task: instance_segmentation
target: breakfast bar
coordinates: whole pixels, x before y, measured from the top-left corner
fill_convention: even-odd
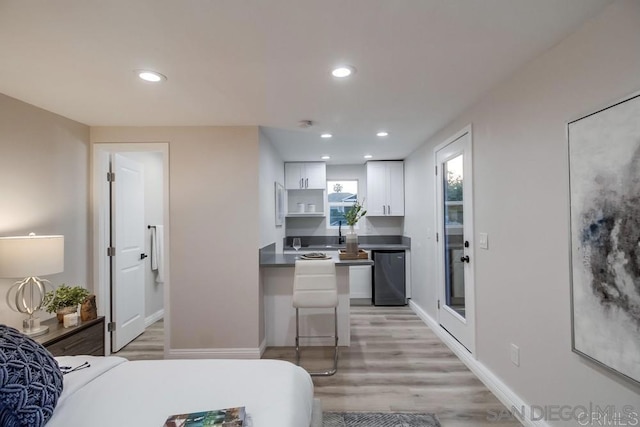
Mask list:
[[[276,253],[274,248],[267,247],[260,251],[260,267],[261,295],[264,324],[262,328],[264,335],[263,340],[266,346],[293,346],[295,334],[295,310],[292,305],[293,282],[296,260],[305,253],[298,254]],[[338,334],[340,346],[350,346],[350,301],[349,266],[374,265],[370,259],[348,260],[340,260],[337,251],[327,251],[326,254],[334,260],[336,267],[336,275],[338,290]],[[312,309],[302,310],[300,319],[301,335],[333,335],[333,314],[332,310]],[[317,339],[301,343],[306,346],[332,345],[332,339]],[[315,262],[311,260],[304,262]]]

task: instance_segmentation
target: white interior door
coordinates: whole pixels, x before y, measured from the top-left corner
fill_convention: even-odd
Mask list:
[[[472,145],[470,128],[469,127],[446,142],[436,150],[436,164],[437,226],[438,234],[437,239],[439,262],[439,281],[438,321],[441,325],[473,354],[475,345],[474,304],[473,206],[472,183]]]
[[[112,321],[115,325],[112,335],[112,351],[116,352],[142,333],[145,328],[145,300],[144,237],[144,177],[143,165],[120,154],[115,153],[112,159],[112,171],[116,175],[111,184],[111,204],[112,214],[111,245],[114,249],[112,260]]]

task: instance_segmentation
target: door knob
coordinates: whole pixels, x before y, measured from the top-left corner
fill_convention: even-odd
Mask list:
[[[470,260],[469,256],[464,256],[460,258],[460,261],[463,262],[469,263],[470,261]]]
[[[142,260],[148,257],[149,256],[143,253],[140,255],[140,260]]]

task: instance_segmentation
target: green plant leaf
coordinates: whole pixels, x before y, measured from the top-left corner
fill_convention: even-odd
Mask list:
[[[356,201],[352,207],[345,213],[345,217],[348,225],[353,226],[364,216],[365,216],[367,212],[359,201]]]
[[[84,301],[89,294],[88,290],[80,286],[71,287],[63,284],[55,290],[46,293],[43,301],[43,305],[48,313],[54,313],[59,309],[66,307],[78,305]]]

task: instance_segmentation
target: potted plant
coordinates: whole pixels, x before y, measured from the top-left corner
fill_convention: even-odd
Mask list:
[[[64,315],[76,312],[79,304],[82,303],[89,294],[88,290],[80,286],[75,286],[71,287],[63,284],[53,291],[47,292],[44,298],[43,305],[48,313],[57,313],[58,322],[62,323],[64,319]]]
[[[354,229],[355,224],[364,216],[366,215],[367,211],[365,210],[363,205],[356,201],[352,207],[345,213],[345,217],[348,225],[349,225],[349,230],[346,236],[346,253],[356,256],[358,255],[358,238],[356,233]]]

